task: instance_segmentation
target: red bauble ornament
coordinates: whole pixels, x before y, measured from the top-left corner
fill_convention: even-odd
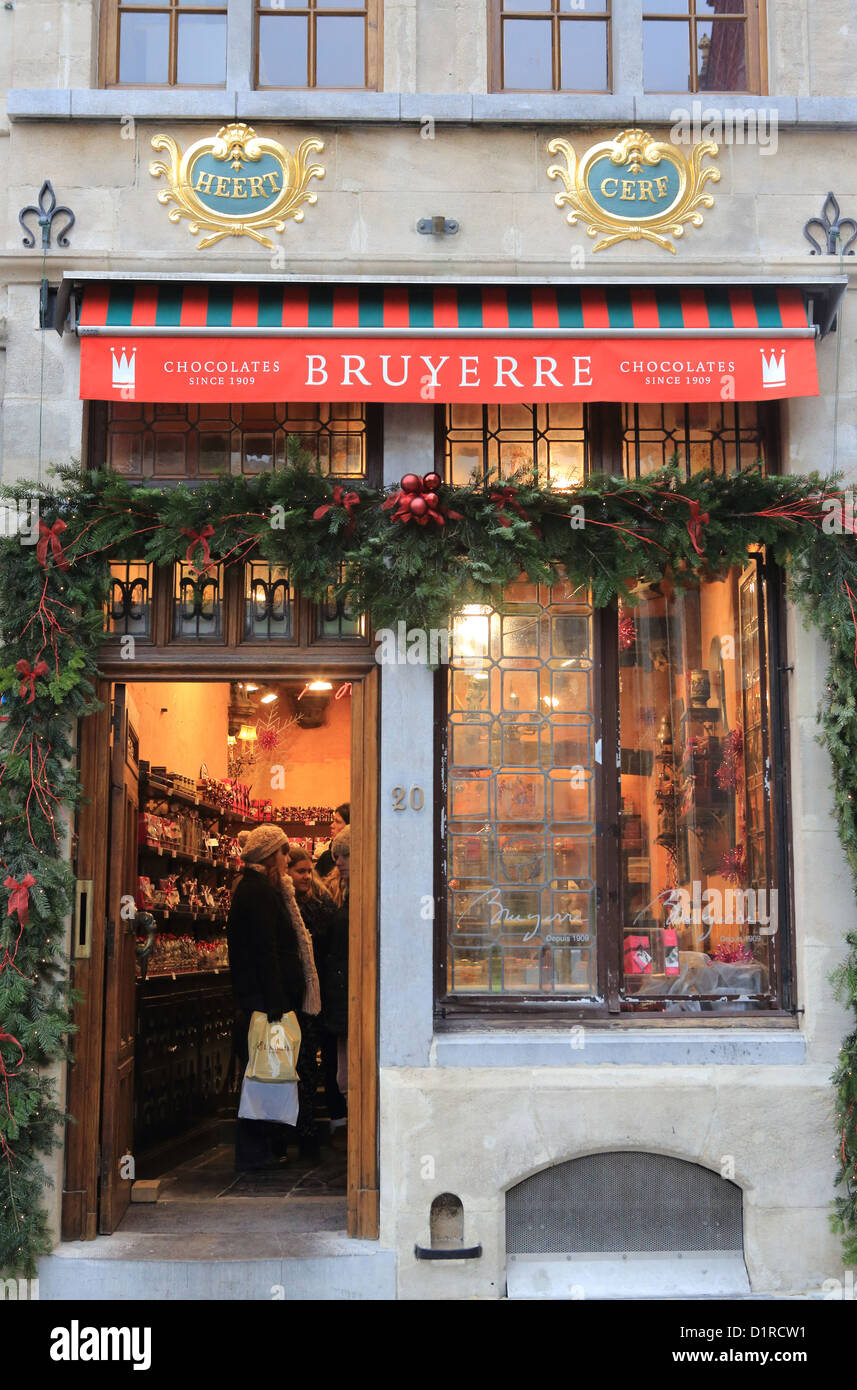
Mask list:
[[[430,472],[423,476],[423,486],[427,489],[433,492],[437,490],[442,484],[442,480],[441,476],[434,472]]]
[[[422,496],[414,496],[410,498],[409,507],[411,514],[419,517],[425,515],[429,509],[429,505],[426,498]]]
[[[422,491],[423,483],[419,476],[412,474],[407,474],[402,477],[400,485],[402,491],[413,494],[417,494]]]
[[[422,496],[428,507],[432,509],[437,507],[439,499],[437,493],[430,491],[422,494]]]

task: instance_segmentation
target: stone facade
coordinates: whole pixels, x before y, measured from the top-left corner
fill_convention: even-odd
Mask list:
[[[47,477],[51,468],[85,454],[85,412],[78,398],[79,343],[37,327],[42,252],[22,249],[18,215],[48,177],[77,218],[68,250],[51,246],[44,271],[54,283],[65,272],[256,275],[535,279],[598,276],[850,276],[839,329],[818,347],[821,397],[782,402],[782,467],[787,471],[839,468],[853,476],[857,449],[857,359],[853,351],[857,259],[811,258],[801,230],[833,189],[845,215],[857,216],[857,20],[850,0],[767,0],[769,98],[729,100],[730,107],[763,107],[779,115],[777,153],[747,144],[724,145],[716,164],[722,175],[702,228],[687,230],[674,257],[642,241],[594,255],[584,229],[568,227],[546,175],[548,139],[568,134],[579,151],[637,121],[667,139],[672,115],[688,98],[643,96],[638,89],[639,4],[614,0],[616,34],[623,46],[614,96],[506,96],[487,93],[488,36],[485,0],[393,0],[385,6],[382,93],[252,93],[233,56],[225,92],[98,90],[96,0],[28,0],[0,13],[0,443],[3,479]],[[404,780],[427,788],[426,814],[405,828],[382,794],[381,913],[381,1243],[397,1252],[401,1297],[499,1297],[505,1287],[504,1202],[508,1187],[549,1164],[605,1149],[642,1149],[689,1159],[717,1170],[729,1154],[744,1195],[745,1258],[754,1292],[809,1292],[842,1272],[839,1246],[826,1224],[835,1169],[830,1076],[847,1020],[827,981],[856,915],[848,874],[834,830],[828,759],[815,741],[815,713],[824,682],[824,646],[789,615],[792,841],[800,1012],[792,1029],[733,1029],[741,1046],[722,1047],[724,1028],[663,1031],[664,1054],[652,1058],[652,1030],[623,1028],[614,1051],[596,1039],[569,1063],[561,1033],[481,1032],[456,1038],[432,1032],[432,932],[418,911],[421,895],[431,891],[433,842],[431,738],[416,746],[407,729],[433,727],[432,682],[423,670],[383,669],[382,791]],[[309,133],[324,139],[318,203],[284,231],[281,256],[238,238],[199,253],[185,225],[171,224],[149,171],[152,135],[167,130],[185,146],[237,116],[293,147]],[[465,1243],[482,1243],[483,1257],[463,1265],[417,1263],[413,1243],[427,1243],[430,1201],[444,1190],[456,1193],[465,1205]],[[432,406],[385,409],[385,478],[433,467]],[[416,221],[435,213],[460,221],[460,233],[443,239],[417,235]]]

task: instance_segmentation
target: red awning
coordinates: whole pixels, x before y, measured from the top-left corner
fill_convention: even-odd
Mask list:
[[[77,331],[81,338],[81,397],[85,399],[136,399],[150,402],[320,400],[480,402],[757,400],[818,394],[814,329],[800,289],[790,287],[560,286],[297,285],[163,282],[153,283],[103,282],[87,285]]]

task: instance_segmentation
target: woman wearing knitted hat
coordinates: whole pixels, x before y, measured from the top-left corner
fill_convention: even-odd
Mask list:
[[[289,890],[284,887],[289,841],[281,829],[273,824],[263,824],[238,836],[245,870],[235,882],[227,927],[227,937],[232,984],[239,1015],[236,1025],[236,1048],[243,1071],[248,1055],[247,1034],[251,1014],[262,1011],[272,1024],[293,1010],[317,1014],[320,1004],[318,985],[308,934],[295,904],[293,888],[288,878]],[[236,1127],[236,1167],[242,1170],[263,1167],[275,1161],[275,1148],[282,1150],[286,1132],[281,1124],[239,1118]],[[293,1114],[297,1117],[297,1095]]]

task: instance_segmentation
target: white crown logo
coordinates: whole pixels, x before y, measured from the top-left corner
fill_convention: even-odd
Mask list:
[[[132,351],[130,359],[126,356],[126,350],[123,345],[119,361],[116,357],[115,352],[111,347],[111,354],[113,366],[112,371],[112,384],[114,388],[134,387],[135,383],[135,364],[136,346]]]
[[[774,349],[771,349],[770,358],[766,358],[765,350],[761,348],[763,388],[785,387],[786,383],[785,349],[782,350],[778,361],[775,355]]]

